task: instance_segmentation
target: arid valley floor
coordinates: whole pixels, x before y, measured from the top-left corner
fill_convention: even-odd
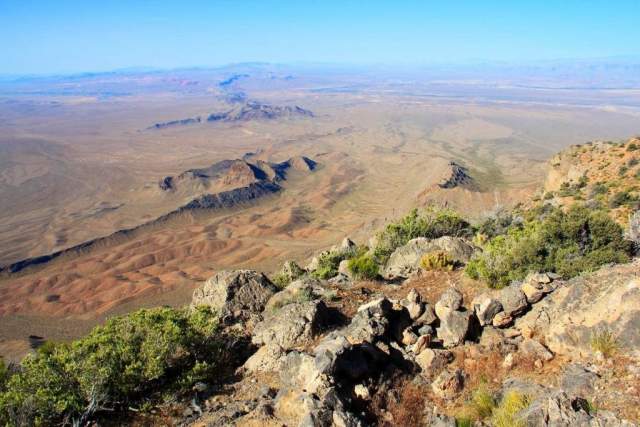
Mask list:
[[[433,203],[454,207],[473,218],[530,199],[542,183],[547,159],[563,147],[592,140],[630,137],[640,130],[640,92],[616,80],[606,87],[593,87],[586,80],[558,86],[552,74],[547,80],[520,79],[518,85],[510,75],[497,74],[489,79],[463,74],[448,77],[446,70],[426,74],[367,73],[340,69],[316,70],[257,65],[246,65],[212,70],[136,71],[0,82],[0,266],[6,267],[0,274],[0,354],[15,359],[41,339],[61,340],[76,337],[107,316],[143,306],[187,304],[195,287],[218,270],[242,267],[274,272],[288,258],[303,264],[315,253],[348,235],[358,242],[412,207]],[[240,200],[222,208],[180,209],[207,193],[232,190],[252,179],[256,162],[281,163],[301,155],[315,162],[315,168],[307,170],[292,167],[273,193],[254,199]],[[192,170],[242,158],[239,169],[225,169],[224,177],[208,180]],[[65,252],[47,262],[11,269],[21,261],[61,251],[93,240],[92,244]],[[448,186],[454,171],[451,162],[461,166],[470,180]],[[164,191],[159,184],[166,177],[187,176],[173,191]]]

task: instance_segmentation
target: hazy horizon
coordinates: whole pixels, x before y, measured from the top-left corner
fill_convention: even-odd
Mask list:
[[[1,49],[0,75],[43,75],[100,72],[141,67],[154,69],[215,68],[237,63],[302,64],[335,64],[353,66],[402,66],[464,65],[482,63],[522,64],[561,61],[596,61],[605,59],[638,58],[638,40],[632,29],[640,12],[640,3],[632,1],[615,2],[615,7],[600,1],[581,2],[571,1],[560,4],[477,2],[464,1],[451,5],[408,1],[392,4],[381,2],[366,3],[329,1],[301,3],[289,1],[265,2],[192,1],[178,5],[167,2],[145,2],[133,4],[117,1],[99,5],[75,1],[62,2],[13,2],[0,4],[0,36],[5,41]]]

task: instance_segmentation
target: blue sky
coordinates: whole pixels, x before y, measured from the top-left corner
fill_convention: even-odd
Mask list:
[[[213,66],[236,62],[323,62],[357,64],[404,64],[455,63],[480,60],[517,62],[543,59],[608,57],[640,54],[640,0],[592,1],[537,0],[417,1],[331,1],[300,0],[296,1],[243,0],[227,1],[131,1],[58,0],[54,1],[0,0],[0,74],[35,73],[39,74],[106,70],[137,66],[162,67]]]

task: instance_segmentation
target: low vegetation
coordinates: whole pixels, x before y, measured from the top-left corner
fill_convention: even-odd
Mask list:
[[[377,238],[378,242],[373,252],[373,256],[377,263],[381,265],[385,264],[388,259],[395,249],[405,244],[410,240],[418,237],[433,238],[438,238],[444,236],[470,237],[473,233],[471,225],[455,211],[447,209],[428,208],[422,211],[413,210],[407,215],[396,222],[388,224],[384,230],[378,234]]]
[[[21,425],[84,424],[95,415],[105,411],[112,412],[141,403],[143,399],[162,392],[188,390],[198,381],[215,378],[220,375],[221,368],[228,365],[229,353],[218,326],[217,316],[208,309],[202,308],[192,311],[185,309],[156,308],[139,310],[128,315],[111,319],[104,324],[93,329],[90,334],[69,344],[46,344],[35,353],[25,357],[17,370],[9,376],[5,368],[0,384],[0,425]]]
[[[502,287],[514,280],[522,280],[528,273],[542,271],[555,272],[568,279],[586,271],[591,271],[607,263],[627,262],[632,249],[630,242],[624,240],[622,228],[603,211],[589,209],[583,206],[575,205],[566,211],[556,208],[546,206],[527,212],[525,221],[510,226],[505,234],[496,236],[488,241],[483,247],[483,251],[469,262],[466,268],[467,274],[473,278],[483,280],[493,287]]]
[[[379,274],[379,267],[372,256],[365,247],[359,251],[357,256],[349,260],[348,265],[348,269],[356,279],[363,280],[372,280],[377,278]]]
[[[318,259],[318,268],[311,274],[316,278],[325,280],[333,277],[337,275],[340,262],[344,260],[349,258],[351,254],[346,253],[342,252],[337,252],[329,251],[331,252],[326,252],[320,255]]]
[[[525,422],[517,417],[518,413],[529,406],[531,400],[525,395],[515,390],[511,390],[506,392],[500,401],[499,405],[493,409],[491,421],[494,427],[525,427]]]
[[[442,271],[450,271],[454,269],[456,265],[455,260],[445,251],[435,251],[430,253],[425,254],[421,259],[420,265],[424,270],[431,271],[441,270]]]
[[[600,328],[593,332],[590,338],[590,345],[592,349],[596,352],[600,352],[604,357],[608,358],[614,355],[620,349],[620,344],[616,336],[608,329],[604,328]]]

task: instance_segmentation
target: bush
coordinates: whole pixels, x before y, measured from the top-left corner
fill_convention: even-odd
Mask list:
[[[424,269],[428,271],[437,270],[443,270],[450,271],[454,269],[456,265],[455,260],[445,251],[435,251],[430,253],[425,254],[421,259],[420,265]]]
[[[355,278],[360,279],[372,280],[377,278],[379,274],[379,267],[371,255],[365,251],[361,251],[358,256],[349,260],[348,264],[348,268]]]
[[[630,204],[637,201],[637,197],[630,194],[629,191],[620,191],[615,194],[609,201],[609,206],[612,208],[617,208],[621,206]]]
[[[337,252],[325,252],[319,256],[318,261],[318,267],[312,274],[314,277],[325,280],[333,277],[337,275],[340,262],[348,258],[349,254]]]
[[[634,143],[631,143],[627,145],[627,151],[636,151],[638,149],[638,145]]]
[[[528,407],[530,403],[530,399],[526,396],[514,390],[511,390],[506,393],[501,400],[499,405],[493,410],[492,423],[493,427],[524,427],[525,425],[524,421],[516,418],[518,412]]]
[[[89,335],[70,344],[51,345],[24,359],[18,372],[8,379],[5,392],[0,393],[0,423],[5,424],[51,424],[76,422],[83,425],[95,412],[105,409],[116,409],[126,407],[152,392],[169,389],[182,390],[201,380],[215,378],[221,366],[225,366],[227,354],[218,329],[217,317],[207,308],[190,311],[185,309],[158,308],[140,310],[126,316],[113,318],[92,330]]]
[[[433,238],[438,238],[444,236],[455,236],[459,237],[472,235],[473,231],[469,223],[454,211],[447,209],[428,208],[421,212],[415,209],[397,222],[388,224],[384,230],[378,234],[378,244],[374,249],[373,256],[377,263],[381,265],[385,264],[388,259],[395,249],[405,244],[410,240],[418,237]]]
[[[529,272],[546,271],[556,272],[567,279],[585,271],[591,271],[604,264],[628,261],[631,250],[631,244],[624,240],[621,227],[608,217],[605,212],[590,210],[582,206],[575,206],[565,212],[558,208],[549,207],[531,212],[524,224],[511,227],[506,235],[497,236],[484,245],[482,252],[469,262],[465,271],[470,277],[485,281],[492,287],[502,287],[514,280],[522,280]]]
[[[595,351],[601,352],[604,357],[608,358],[614,355],[619,349],[620,345],[618,340],[615,336],[610,330],[606,329],[598,329],[591,334],[590,341],[591,348]]]
[[[303,276],[305,272],[298,264],[292,261],[286,262],[281,270],[273,276],[272,281],[278,288],[283,289],[287,286],[293,281]]]

